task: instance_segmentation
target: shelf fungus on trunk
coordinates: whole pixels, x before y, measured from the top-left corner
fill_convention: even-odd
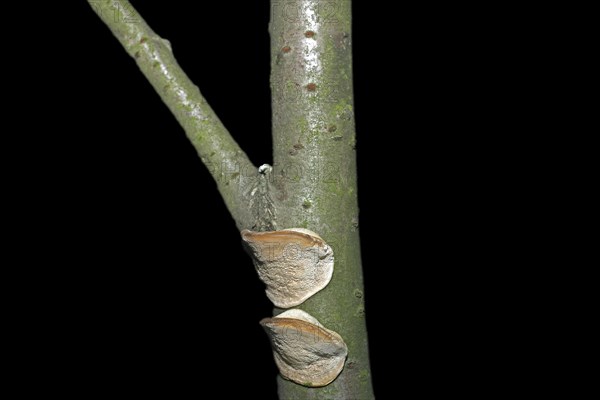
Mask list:
[[[265,318],[260,322],[271,340],[275,362],[282,376],[287,379],[304,386],[313,387],[321,387],[329,384],[339,375],[344,366],[348,351],[345,343],[339,334],[324,327],[311,315],[299,309],[292,309],[272,318]]]
[[[245,246],[252,258],[260,279],[265,283],[267,296],[277,308],[288,308],[297,306],[322,289],[330,282],[333,273],[334,259],[332,248],[318,235],[310,230],[299,228],[292,228],[277,231],[257,232],[242,230],[241,235]]]

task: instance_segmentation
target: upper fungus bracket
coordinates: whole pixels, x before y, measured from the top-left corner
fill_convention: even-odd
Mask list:
[[[241,234],[244,246],[251,256],[260,279],[265,283],[267,296],[278,308],[289,308],[299,305],[319,291],[326,287],[333,275],[334,257],[332,248],[316,233],[302,228],[292,228],[277,231],[257,232],[243,230]]]

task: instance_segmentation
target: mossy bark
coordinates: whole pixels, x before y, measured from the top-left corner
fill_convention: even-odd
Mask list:
[[[280,399],[373,399],[370,373],[365,318],[361,259],[359,243],[354,118],[352,77],[351,4],[349,0],[324,1],[318,0],[279,1],[272,0],[270,25],[272,69],[274,168],[273,175],[273,192],[277,228],[303,227],[316,232],[334,249],[335,265],[333,278],[328,286],[298,307],[313,315],[326,327],[339,333],[348,345],[349,353],[345,368],[334,382],[324,388],[308,388],[279,378],[278,386]]]
[[[335,262],[333,278],[327,287],[297,307],[310,313],[326,327],[340,334],[348,346],[348,358],[342,373],[330,384],[321,388],[310,388],[277,378],[280,399],[373,399],[370,374],[364,304],[361,259],[359,242],[352,73],[351,30],[351,0],[272,0],[270,30],[271,34],[274,166],[256,169],[221,123],[199,91],[177,64],[168,42],[154,33],[127,0],[88,0],[96,12],[119,40],[180,123],[203,161],[216,181],[220,192],[239,229],[265,230],[301,227],[317,232],[334,250]]]

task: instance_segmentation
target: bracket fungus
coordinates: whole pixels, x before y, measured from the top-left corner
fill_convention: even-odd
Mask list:
[[[339,334],[324,327],[311,315],[299,309],[292,309],[272,318],[265,318],[260,322],[270,339],[276,364],[281,374],[284,378],[308,387],[321,387],[329,384],[339,375],[344,366],[348,351],[345,343]]]
[[[258,232],[243,230],[241,234],[244,245],[252,258],[260,279],[266,284],[266,294],[276,307],[287,308],[297,306],[322,289],[330,282],[333,273],[334,259],[332,248],[318,235],[310,230],[299,228],[293,228],[276,231]]]

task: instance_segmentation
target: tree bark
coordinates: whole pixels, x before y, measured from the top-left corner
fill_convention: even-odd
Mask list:
[[[118,39],[180,123],[203,161],[216,181],[220,192],[239,229],[266,230],[300,227],[309,229],[319,234],[334,250],[335,262],[333,278],[327,287],[297,307],[308,312],[328,328],[340,334],[348,346],[348,356],[343,372],[330,384],[321,388],[309,388],[278,377],[278,390],[280,399],[373,399],[368,353],[358,222],[351,40],[351,0],[271,0],[271,79],[273,118],[272,128],[274,165],[255,168],[227,131],[199,91],[177,64],[169,43],[154,33],[127,0],[87,0]],[[275,315],[284,310],[275,309]]]
[[[351,36],[351,2],[347,0],[326,1],[322,0],[306,0],[286,1],[272,0],[270,30],[271,42],[274,167],[274,195],[277,228],[302,227],[317,232],[333,248],[335,257],[334,275],[329,285],[298,307],[317,318],[324,326],[339,333],[348,345],[348,357],[345,368],[334,382],[322,388],[307,388],[278,377],[278,388],[280,399],[373,399],[368,353],[358,222],[354,112],[353,101]]]

